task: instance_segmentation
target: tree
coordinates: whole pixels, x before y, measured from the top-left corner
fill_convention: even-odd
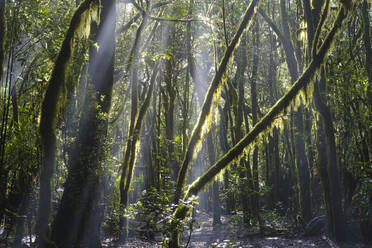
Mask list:
[[[40,180],[40,192],[39,209],[37,229],[39,244],[42,247],[46,246],[48,242],[48,226],[51,208],[51,186],[50,181],[53,175],[55,165],[56,153],[56,128],[58,112],[61,105],[60,99],[64,100],[63,91],[65,84],[65,76],[67,65],[71,57],[73,49],[73,43],[75,35],[78,31],[85,14],[88,12],[94,15],[94,11],[90,11],[97,7],[98,2],[91,0],[85,0],[78,8],[74,14],[67,32],[59,54],[55,63],[51,78],[49,82],[47,91],[45,95],[42,107],[39,129],[42,146],[42,155],[43,159],[42,164]],[[94,19],[96,18],[90,15],[87,17]]]
[[[53,242],[59,247],[85,246],[92,247],[100,247],[100,226],[102,219],[102,210],[100,205],[102,194],[102,180],[101,176],[106,156],[105,146],[107,131],[108,120],[107,119],[111,104],[111,99],[113,82],[115,39],[116,9],[116,0],[103,1],[100,13],[100,23],[92,22],[91,30],[91,37],[93,42],[90,48],[88,72],[88,81],[84,104],[84,111],[80,120],[77,146],[75,155],[72,160],[58,212],[53,224],[52,237]]]
[[[335,38],[336,33],[341,29],[342,22],[347,16],[348,9],[341,7],[338,12],[337,17],[331,30],[328,34],[318,51],[313,57],[312,61],[307,68],[286,94],[280,99],[277,102],[265,116],[253,127],[249,133],[245,136],[233,147],[201,176],[191,184],[183,199],[188,199],[193,196],[198,194],[207,184],[211,183],[218,173],[220,173],[222,169],[226,168],[231,162],[242,154],[244,150],[252,144],[256,140],[259,135],[272,125],[276,116],[289,107],[300,92],[310,84],[316,72],[320,67],[327,55]],[[179,220],[183,220],[187,215],[190,209],[186,206],[182,205],[174,211],[174,219],[170,225],[175,225]],[[173,233],[170,243],[171,247],[179,247],[179,237],[177,233]]]

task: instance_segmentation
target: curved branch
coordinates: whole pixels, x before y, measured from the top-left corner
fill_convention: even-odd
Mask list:
[[[250,132],[233,147],[201,176],[191,184],[184,198],[185,200],[197,194],[207,185],[212,182],[214,178],[234,160],[242,154],[245,148],[250,146],[259,136],[263,132],[271,127],[275,118],[288,108],[292,103],[299,93],[311,83],[316,73],[324,62],[331,47],[337,33],[341,28],[342,23],[347,15],[346,9],[341,8],[335,21],[332,29],[327,36],[320,49],[304,72],[293,85],[289,91],[280,99],[277,102],[265,116],[252,128]],[[175,221],[185,218],[189,210],[189,208],[185,206],[181,206],[175,211],[174,215],[176,219]]]

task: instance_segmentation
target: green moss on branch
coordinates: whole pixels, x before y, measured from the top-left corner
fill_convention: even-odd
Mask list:
[[[326,59],[328,53],[332,47],[337,32],[340,31],[343,20],[347,17],[347,11],[345,8],[341,8],[338,13],[337,17],[331,30],[328,34],[320,49],[304,72],[293,85],[289,91],[280,99],[277,102],[263,118],[252,128],[250,132],[233,147],[201,176],[191,184],[184,198],[187,199],[197,194],[206,186],[213,181],[213,179],[235,159],[241,155],[247,147],[251,146],[259,136],[261,134],[272,127],[275,123],[275,119],[281,115],[286,109],[290,108],[299,94],[303,94],[303,90],[307,88],[312,82],[317,72]],[[186,217],[188,211],[184,210],[185,206],[181,206],[175,211],[174,216],[182,219]]]
[[[54,65],[42,105],[39,126],[39,132],[41,140],[42,150],[42,163],[40,181],[40,189],[39,210],[37,222],[37,230],[38,242],[40,247],[48,246],[48,226],[51,207],[51,187],[50,183],[54,170],[55,164],[56,142],[56,128],[59,109],[64,103],[65,98],[64,94],[66,86],[65,78],[67,67],[72,55],[74,47],[74,37],[82,31],[82,26],[86,25],[90,25],[90,21],[94,20],[98,21],[100,0],[86,0],[80,5],[74,13],[60,50],[59,54]]]
[[[227,48],[223,57],[219,65],[216,73],[210,84],[209,88],[207,93],[197,122],[194,128],[189,141],[182,164],[181,168],[179,172],[177,182],[174,202],[177,204],[181,196],[182,191],[187,175],[188,168],[201,141],[203,128],[210,114],[214,96],[216,91],[220,88],[225,71],[234,51],[238,44],[241,36],[244,31],[248,28],[256,12],[256,8],[260,0],[253,0],[248,7],[240,24],[231,42]]]
[[[0,82],[1,82],[3,75],[3,67],[5,59],[5,48],[6,32],[5,13],[5,0],[0,0]]]

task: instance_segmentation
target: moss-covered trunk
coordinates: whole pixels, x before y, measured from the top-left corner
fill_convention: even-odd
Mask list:
[[[365,65],[369,83],[367,89],[367,98],[369,109],[369,121],[372,122],[372,60],[371,62],[372,55],[370,30],[371,30],[369,15],[368,12],[368,5],[367,0],[363,0],[362,6],[363,28],[364,26],[363,35],[364,47],[366,52],[365,57]],[[366,229],[364,237],[366,241],[372,243],[372,237],[367,233],[371,233],[372,229],[372,217],[371,215],[363,221],[362,225],[362,229]],[[369,142],[372,142],[372,130],[369,133]],[[369,195],[370,202],[372,198],[372,192],[370,190]],[[370,206],[369,211],[372,211],[371,202],[369,204]]]
[[[227,66],[238,43],[243,32],[249,25],[255,14],[257,5],[260,0],[253,0],[247,8],[242,21],[237,30],[231,42],[227,48],[221,62],[218,67],[215,75],[211,82],[206,96],[203,105],[197,122],[192,132],[183,160],[178,176],[177,181],[174,202],[177,204],[182,194],[187,175],[188,170],[191,162],[197,149],[198,145],[200,145],[201,137],[203,128],[206,122],[207,117],[210,115],[213,99],[216,92],[221,86],[223,77],[225,73]],[[173,244],[176,246],[178,244]]]
[[[215,181],[212,187],[212,191],[213,217],[213,227],[217,227],[216,226],[221,224],[221,210],[219,196],[219,186],[217,181]],[[213,133],[212,131],[207,134],[207,148],[208,156],[210,164],[212,164],[215,162],[216,158],[215,148],[213,144],[214,144],[213,139]]]
[[[90,49],[90,54],[88,70],[89,75],[83,110],[79,125],[78,141],[76,147],[74,156],[72,157],[62,199],[53,225],[52,238],[57,247],[101,247],[100,240],[100,227],[103,210],[100,203],[102,194],[102,175],[106,154],[104,146],[106,141],[108,123],[107,118],[111,105],[111,98],[113,82],[115,39],[116,11],[116,0],[105,0],[102,3],[100,24],[92,23],[91,28],[91,37],[94,43],[99,44],[99,49],[92,45]]]
[[[254,126],[258,121],[258,103],[257,90],[258,68],[259,59],[258,55],[259,33],[259,24],[256,20],[253,35],[253,39],[252,43],[253,47],[253,62],[252,66],[251,89],[251,93],[252,115],[252,122]],[[258,173],[258,147],[256,144],[253,148],[252,165],[252,177],[253,185],[252,206],[253,212],[255,220],[259,222],[261,228],[261,221],[259,211],[260,208],[259,203],[259,183],[258,178],[259,180]]]
[[[65,86],[65,79],[66,69],[71,57],[73,49],[74,38],[79,29],[84,18],[87,18],[87,12],[90,18],[95,12],[94,9],[98,9],[99,0],[86,0],[78,7],[73,16],[68,29],[60,51],[54,66],[51,77],[49,81],[48,86],[42,105],[39,128],[42,150],[42,162],[40,180],[40,186],[39,205],[36,229],[38,239],[38,243],[40,247],[48,246],[49,242],[49,232],[48,227],[51,210],[51,180],[55,168],[56,154],[56,129],[58,113],[63,102],[64,97],[63,94]]]
[[[310,180],[310,175],[308,161],[306,155],[305,145],[303,133],[304,133],[303,118],[303,107],[299,107],[297,111],[295,111],[293,123],[296,130],[294,133],[295,155],[295,164],[297,173],[298,181],[299,202],[301,215],[304,220],[306,221],[310,220],[311,216]],[[289,25],[288,27],[289,19],[286,8],[286,0],[280,0],[281,20],[281,24],[283,31],[281,32],[278,28],[261,9],[260,13],[278,36],[281,43],[282,43],[286,57],[286,61],[292,82],[296,81],[298,77],[298,69],[297,65],[298,63],[296,59],[293,45],[290,37]],[[289,36],[285,36],[284,34],[288,34]]]
[[[339,169],[337,162],[336,152],[335,137],[331,113],[329,108],[325,103],[324,97],[322,97],[326,92],[326,84],[325,69],[322,67],[321,77],[320,81],[316,82],[314,88],[314,100],[316,108],[319,113],[317,124],[318,132],[318,141],[317,145],[318,151],[318,168],[320,172],[323,189],[326,214],[327,219],[326,223],[327,231],[330,237],[338,241],[344,241],[345,236],[345,222],[342,205],[341,184]]]
[[[303,115],[304,109],[301,105],[294,114],[294,124],[295,130],[294,134],[296,151],[295,155],[296,167],[296,172],[298,179],[298,184],[299,200],[300,212],[301,216],[305,222],[309,221],[311,218],[311,205],[310,182],[310,173],[306,154],[304,138],[304,126]],[[283,40],[282,44],[288,44],[290,47],[290,49],[285,49],[286,55],[286,60],[291,77],[292,82],[296,81],[298,77],[297,60],[296,62],[293,46],[291,41],[291,37]],[[289,22],[287,11],[285,5],[286,1],[285,0],[281,0],[280,3],[282,22],[283,33],[290,35],[289,28],[288,24]]]
[[[3,67],[5,60],[5,53],[6,55],[5,48],[5,44],[7,32],[6,31],[5,12],[5,0],[0,0],[0,81],[2,81],[3,75]]]
[[[121,206],[123,210],[128,206],[129,202],[129,193],[135,167],[136,155],[136,149],[140,140],[140,136],[143,122],[147,112],[153,92],[158,71],[158,65],[155,65],[153,73],[150,81],[150,85],[144,101],[141,106],[136,119],[131,141],[130,148],[131,149],[129,159],[125,165],[127,168],[127,173],[124,182],[124,187],[120,189],[121,196],[120,200]],[[121,229],[122,233],[120,238],[122,242],[127,239],[128,233],[128,220],[125,215],[121,221]],[[119,185],[122,187],[123,185]],[[121,181],[122,184],[122,178]]]
[[[5,60],[5,53],[6,55],[5,48],[6,33],[5,12],[5,0],[0,0],[0,82],[2,82],[3,74],[3,67]],[[0,159],[0,224],[2,223],[3,219],[6,201],[6,190],[8,179],[8,173],[6,169],[5,170],[5,165],[3,159],[2,150],[3,144],[1,144]],[[1,131],[6,127],[2,126]],[[0,141],[3,143],[2,137],[1,137]],[[2,131],[1,134],[2,135]]]
[[[277,102],[263,118],[252,128],[250,132],[233,147],[201,176],[191,184],[184,198],[187,199],[194,195],[196,195],[206,186],[214,180],[216,176],[234,160],[240,157],[247,148],[252,145],[259,136],[261,134],[272,127],[277,116],[294,104],[296,97],[311,84],[316,73],[324,62],[337,34],[341,28],[342,22],[347,16],[347,9],[341,7],[338,13],[337,17],[331,30],[328,34],[320,48],[318,53],[314,56],[311,62],[304,72],[285,95],[277,101]],[[184,219],[191,210],[185,206],[179,206],[174,213],[174,221],[172,221],[171,225],[176,225],[177,221]],[[171,247],[179,247],[179,243],[178,241],[179,235],[175,232],[171,240]]]
[[[129,192],[134,170],[136,158],[136,150],[140,137],[143,121],[149,106],[158,71],[157,65],[155,65],[151,79],[150,86],[145,99],[140,108],[139,109],[137,82],[138,78],[137,66],[136,64],[139,57],[139,50],[142,38],[142,33],[147,21],[148,16],[145,15],[136,33],[136,38],[133,45],[130,58],[132,65],[132,70],[128,67],[132,75],[131,88],[132,100],[131,104],[132,104],[130,125],[128,135],[128,139],[125,147],[124,156],[121,166],[122,173],[120,179],[120,199],[121,209],[125,210],[129,202]],[[122,216],[120,220],[120,228],[121,232],[120,237],[120,241],[123,242],[128,239],[128,219],[126,216]],[[149,0],[147,3],[147,11],[151,8]]]

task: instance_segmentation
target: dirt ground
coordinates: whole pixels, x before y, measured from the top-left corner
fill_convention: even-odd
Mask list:
[[[208,215],[204,213],[198,213],[196,219],[198,223],[195,227],[190,236],[190,232],[186,231],[183,233],[181,241],[184,247],[195,248],[209,247],[228,248],[234,247],[249,248],[303,248],[372,248],[371,246],[356,243],[350,244],[345,244],[341,246],[337,245],[324,235],[320,235],[311,237],[290,236],[287,234],[267,235],[263,236],[258,234],[251,230],[233,222],[230,218],[222,217],[222,224],[217,228],[213,229],[212,224],[212,218]],[[151,248],[163,247],[160,242],[147,242],[135,239],[128,242],[127,244],[119,246],[121,248],[134,248],[138,247]],[[105,247],[119,247],[117,246],[113,246],[108,242]]]
[[[190,237],[190,230],[185,231],[182,236],[181,242],[184,247],[193,248],[211,247],[212,248],[293,248],[310,248],[314,247],[321,248],[372,248],[371,246],[355,243],[338,246],[327,237],[321,234],[311,237],[303,237],[299,234],[290,234],[287,232],[270,232],[265,235],[261,235],[251,228],[247,228],[239,224],[230,217],[221,217],[222,224],[213,229],[212,221],[212,217],[207,214],[202,212],[198,212],[195,218],[198,222],[194,225]],[[109,239],[102,241],[102,247],[129,248],[157,248],[164,247],[162,244],[162,238],[159,234],[156,241],[147,241],[136,238],[129,240],[125,245],[119,245]],[[5,243],[0,241],[0,248],[9,246],[13,241],[9,240]],[[26,237],[24,240],[24,247],[28,247],[29,241]]]

